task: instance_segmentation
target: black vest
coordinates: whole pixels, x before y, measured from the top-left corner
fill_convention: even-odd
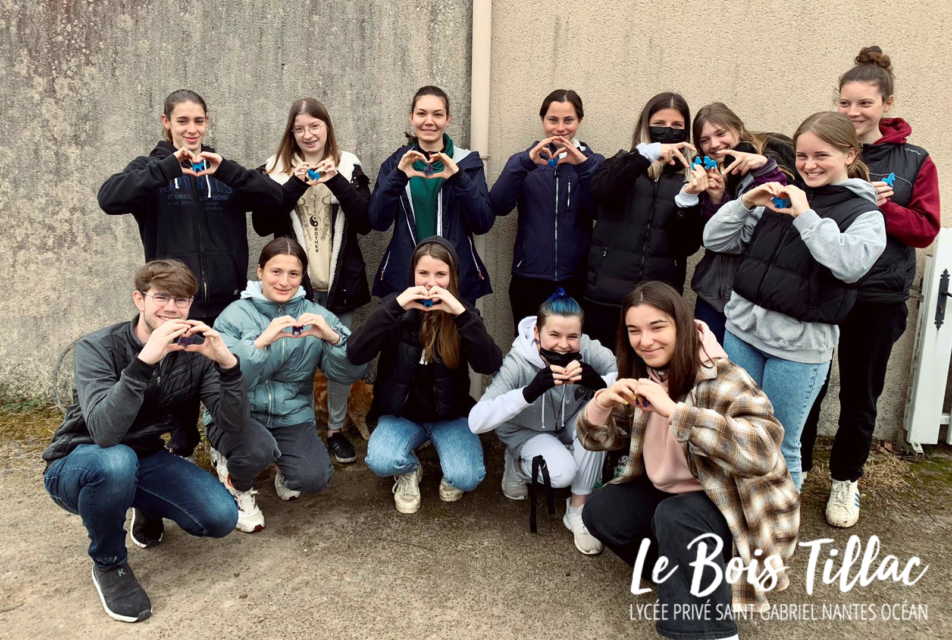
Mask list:
[[[747,252],[734,280],[734,291],[748,300],[766,309],[779,312],[802,322],[819,322],[836,325],[845,318],[856,300],[856,285],[849,285],[835,278],[830,270],[815,260],[793,224],[794,217],[765,209],[753,233]],[[808,192],[811,206],[820,217],[834,220],[842,233],[861,215],[875,209],[875,204],[842,186],[829,185]]]
[[[871,269],[859,288],[858,299],[865,302],[882,303],[892,303],[906,301],[916,274],[916,252],[914,248],[904,244],[890,234],[887,221],[887,244],[883,253]],[[912,193],[917,175],[928,154],[923,148],[909,144],[863,144],[861,160],[870,168],[870,181],[881,181],[891,173],[895,173],[894,193],[890,201],[907,208],[912,200]]]
[[[683,173],[667,166],[657,181],[651,179],[647,173],[640,175],[628,192],[625,201],[615,208],[600,207],[588,256],[585,298],[600,303],[618,306],[629,292],[639,283],[646,280],[660,280],[682,292],[686,273],[686,257],[675,255],[671,234],[678,234],[677,224],[683,216],[674,199],[685,183]]]

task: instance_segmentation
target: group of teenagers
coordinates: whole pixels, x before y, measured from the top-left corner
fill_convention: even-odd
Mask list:
[[[916,270],[915,249],[930,245],[940,228],[937,173],[925,149],[908,143],[909,124],[887,116],[894,103],[892,64],[878,47],[867,47],[840,79],[837,109],[809,116],[792,136],[751,132],[731,109],[715,101],[692,116],[682,95],[664,92],[650,99],[639,115],[629,148],[607,159],[579,140],[583,102],[573,90],[553,90],[540,109],[543,138],[511,157],[490,190],[479,154],[458,146],[445,131],[451,120],[449,98],[439,87],[422,87],[411,100],[409,140],[382,164],[372,194],[358,158],[339,148],[327,109],[310,97],[293,103],[277,152],[256,169],[246,169],[203,144],[210,118],[203,98],[187,89],[169,95],[162,117],[166,139],[101,185],[98,203],[107,214],[134,214],[148,261],[134,276],[135,318],[85,336],[76,343],[74,400],[46,452],[45,487],[59,507],[81,515],[90,539],[93,583],[109,616],[131,622],[149,617],[152,605],[128,565],[124,525],[131,508],[130,538],[141,548],[159,544],[168,518],[192,535],[217,537],[264,528],[253,479],[276,462],[275,491],[283,501],[326,489],[334,472],[330,457],[347,464],[358,458],[343,432],[349,387],[378,355],[366,465],[380,477],[392,476],[396,510],[412,514],[421,507],[419,449],[431,442],[443,471],[438,496],[451,503],[477,487],[486,475],[480,434],[494,431],[505,446],[502,492],[511,500],[524,500],[540,470],[553,488],[571,488],[563,521],[584,555],[610,549],[633,567],[644,539],[651,541],[643,576],[649,580],[658,556],[687,567],[693,538],[711,532],[724,541],[720,570],[737,555],[745,565],[777,561],[778,591],[790,583],[781,567],[796,549],[801,485],[811,467],[818,415],[835,350],[841,363],[840,418],[830,464],[832,487],[825,516],[832,526],[851,527],[859,516],[858,482],[868,455],[891,348],[906,328],[906,302]],[[519,216],[509,292],[515,338],[505,358],[487,331],[474,302],[493,290],[472,239],[517,208]],[[701,599],[691,593],[690,572],[681,571],[657,585],[661,603],[766,608],[765,585],[743,578]],[[665,637],[736,638],[737,626],[729,619],[660,621],[656,630]],[[392,237],[370,288],[357,236],[392,228]],[[312,381],[317,369],[329,379],[327,446],[316,430]],[[193,464],[200,403],[218,479]],[[247,281],[249,210],[256,234],[273,237],[258,256],[256,280]],[[703,246],[705,251],[693,274],[694,308],[682,297],[688,258]],[[493,378],[478,403],[470,397],[470,370]],[[612,480],[599,488],[608,451],[620,451]],[[364,323],[353,327],[354,311],[372,300],[381,299]]]

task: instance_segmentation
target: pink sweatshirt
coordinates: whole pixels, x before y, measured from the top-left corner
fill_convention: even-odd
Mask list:
[[[643,443],[643,451],[645,470],[648,477],[659,490],[669,493],[684,493],[703,490],[702,485],[692,475],[685,456],[683,446],[676,438],[671,428],[671,420],[658,414],[649,412]],[[703,347],[701,354],[703,362],[728,356],[705,323],[696,320]],[[589,402],[586,408],[588,420],[595,424],[605,424],[610,418],[611,408],[604,409],[595,402]],[[657,372],[649,368],[649,377],[660,384],[667,390],[667,381],[662,381]],[[636,413],[642,409],[635,408]]]

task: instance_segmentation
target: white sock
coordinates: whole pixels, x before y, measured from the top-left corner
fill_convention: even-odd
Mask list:
[[[579,513],[584,505],[577,507],[573,507],[571,504],[571,498],[567,498],[567,508],[569,513]]]

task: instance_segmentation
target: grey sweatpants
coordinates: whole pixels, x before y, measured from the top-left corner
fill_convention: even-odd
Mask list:
[[[570,486],[574,495],[587,495],[591,494],[595,484],[601,474],[606,452],[595,452],[584,449],[571,428],[565,428],[560,433],[561,438],[549,433],[541,433],[526,441],[521,448],[519,471],[523,480],[531,480],[532,459],[538,455],[542,455],[548,468],[552,487],[559,488]]]
[[[328,380],[328,430],[339,430],[344,427],[347,417],[347,409],[350,385]],[[352,329],[354,317],[354,311],[347,311],[338,315],[338,319],[347,329]],[[315,301],[322,306],[326,305],[327,292],[315,292]]]

